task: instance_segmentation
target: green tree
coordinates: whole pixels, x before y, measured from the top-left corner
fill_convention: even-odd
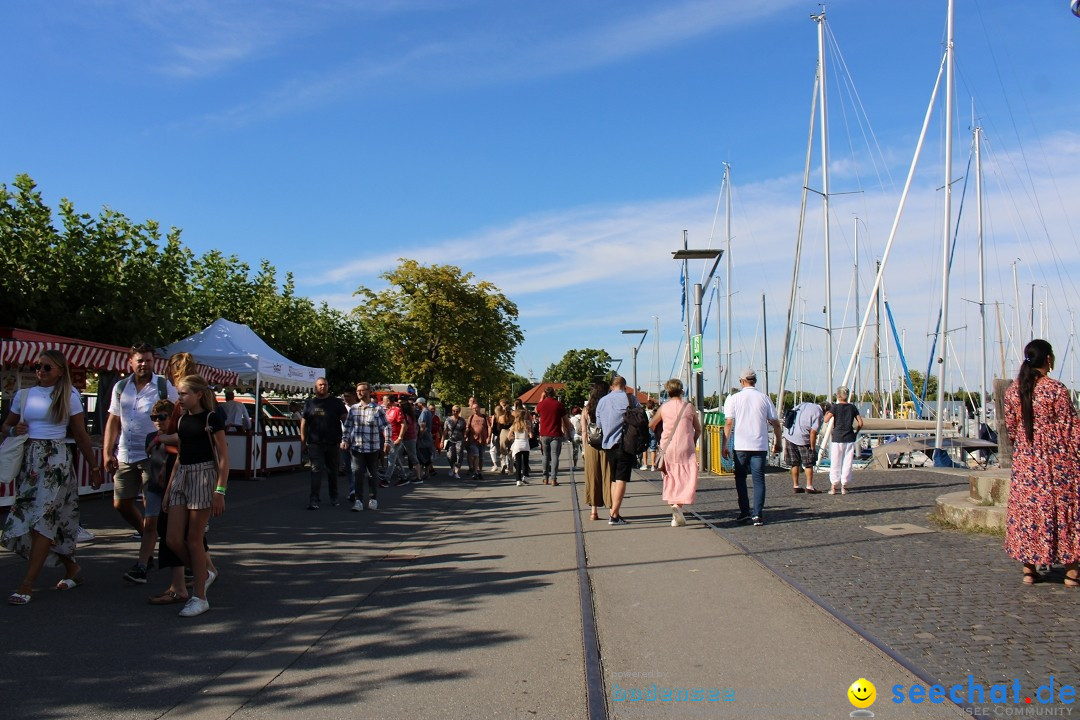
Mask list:
[[[366,331],[382,345],[387,358],[399,375],[392,380],[412,382],[421,394],[430,395],[434,386],[442,399],[463,398],[471,394],[490,396],[505,384],[511,369],[516,350],[524,338],[517,321],[518,308],[490,282],[476,279],[472,273],[450,265],[422,265],[414,260],[400,258],[398,268],[381,275],[391,286],[378,292],[362,286],[354,293],[364,301],[352,311],[362,322]]]
[[[337,389],[363,378],[375,382],[386,380],[389,363],[356,318],[296,295],[291,273],[280,283],[274,266],[264,259],[255,273],[239,257],[214,250],[197,257],[181,243],[181,230],[173,226],[163,240],[159,224],[152,219],[140,224],[105,206],[97,217],[78,212],[67,198],[59,202],[58,227],[31,177],[18,174],[10,187],[0,183],[0,306],[0,319],[13,326],[118,345],[138,340],[163,345],[202,329],[219,317],[248,324],[278,350],[297,362],[326,368],[328,378]]]
[[[592,384],[600,380],[609,379],[612,373],[611,366],[612,358],[606,351],[588,348],[579,350],[570,350],[565,353],[561,360],[548,367],[543,376],[543,382],[560,382],[566,385],[564,401],[567,406],[582,406],[588,399]]]

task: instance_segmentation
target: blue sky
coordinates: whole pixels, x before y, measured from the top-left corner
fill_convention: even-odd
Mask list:
[[[90,0],[78,3],[22,3],[8,7],[0,34],[8,63],[0,82],[0,181],[25,171],[36,179],[50,204],[68,196],[82,212],[110,206],[134,218],[183,228],[183,240],[198,252],[215,248],[294,272],[300,292],[348,310],[357,285],[380,286],[379,276],[403,256],[459,266],[495,283],[518,304],[526,339],[516,361],[519,373],[539,375],[568,349],[599,346],[630,363],[629,343],[618,330],[649,327],[637,370],[642,387],[671,375],[681,335],[678,266],[669,258],[688,230],[692,248],[725,244],[722,222],[713,226],[725,161],[733,170],[732,367],[763,366],[761,296],[765,292],[773,390],[782,345],[817,51],[815,3],[776,0],[521,2],[494,0],[128,1]],[[986,132],[987,299],[1002,304],[1007,374],[1015,374],[1016,322],[1011,263],[1018,258],[1022,339],[1028,332],[1032,285],[1036,285],[1035,324],[1058,348],[1064,380],[1070,380],[1071,314],[1080,297],[1071,279],[1080,266],[1073,198],[1080,194],[1080,95],[1074,77],[1080,58],[1080,19],[1070,15],[1067,0],[957,0],[956,179],[965,174],[973,108]],[[853,325],[853,229],[859,216],[862,308],[873,279],[868,269],[885,245],[943,51],[946,0],[891,3],[839,0],[828,4],[828,25],[854,85],[849,92],[835,52],[829,61],[834,327]],[[941,283],[943,101],[939,104],[884,278],[912,367],[925,369]],[[954,270],[950,321],[958,371],[947,384],[975,383],[978,331],[973,189],[968,190]],[[807,323],[822,324],[821,202],[811,195],[800,296]],[[798,384],[825,391],[824,335],[803,325]],[[706,389],[716,387],[716,309],[706,330]],[[842,370],[851,351],[852,331],[835,331]],[[1000,375],[1000,341],[993,309],[987,336]],[[811,187],[821,187],[816,148]]]

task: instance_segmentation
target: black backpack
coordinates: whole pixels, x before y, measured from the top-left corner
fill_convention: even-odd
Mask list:
[[[622,429],[621,447],[624,452],[635,455],[645,452],[649,445],[649,437],[648,420],[644,408],[637,402],[626,409]]]
[[[798,411],[797,408],[792,408],[785,413],[784,424],[785,429],[790,432],[794,425],[798,415]]]

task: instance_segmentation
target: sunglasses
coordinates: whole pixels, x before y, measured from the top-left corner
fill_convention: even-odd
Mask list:
[[[42,370],[46,372],[50,372],[54,369],[53,365],[46,363],[35,363],[32,367],[35,372]]]
[[[160,413],[162,414],[152,414],[150,417],[152,421],[159,422],[164,422],[169,418],[169,414]]]

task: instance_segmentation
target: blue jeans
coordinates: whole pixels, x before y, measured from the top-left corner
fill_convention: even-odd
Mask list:
[[[543,456],[543,477],[557,479],[559,460],[564,437],[557,437],[541,436],[541,444]],[[554,444],[554,452],[551,451]]]
[[[767,451],[736,451],[734,453],[734,471],[740,516],[761,517],[766,494],[765,477],[765,469],[767,457]],[[752,514],[748,497],[746,478],[748,470],[751,474],[754,487],[754,501]]]

